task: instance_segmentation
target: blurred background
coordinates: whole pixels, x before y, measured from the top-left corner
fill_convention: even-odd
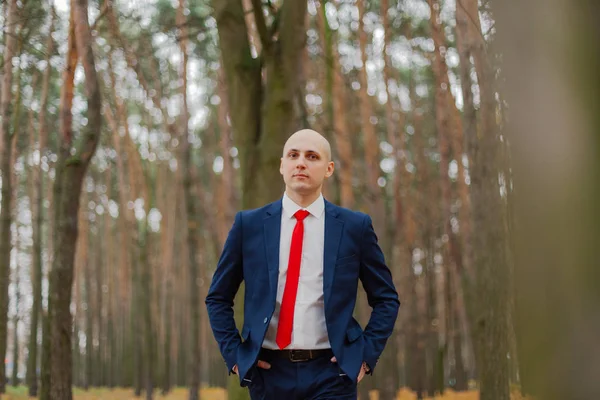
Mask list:
[[[0,158],[0,392],[0,398],[89,399],[171,398],[248,399],[236,376],[229,377],[208,323],[204,299],[235,212],[279,199],[284,191],[278,164],[286,137],[300,128],[314,128],[330,140],[337,171],[324,187],[325,197],[334,203],[370,214],[402,301],[396,328],[374,373],[359,384],[359,399],[427,398],[500,400],[521,398],[590,400],[600,398],[600,265],[596,251],[600,240],[600,105],[598,93],[600,86],[600,6],[596,1],[536,0],[187,0],[5,0],[1,5]],[[361,288],[355,315],[364,327],[371,312]],[[243,297],[239,296],[235,308],[241,310]]]

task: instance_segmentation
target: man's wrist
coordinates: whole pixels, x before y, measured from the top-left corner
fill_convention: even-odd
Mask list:
[[[369,368],[368,364],[364,361],[363,360],[362,367],[365,372],[366,373],[370,373],[371,371],[370,366]]]

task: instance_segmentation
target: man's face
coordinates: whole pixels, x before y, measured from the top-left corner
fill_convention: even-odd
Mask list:
[[[324,179],[332,175],[334,168],[333,162],[330,159],[330,152],[328,144],[324,138],[315,132],[309,131],[300,131],[291,136],[286,143],[281,160],[280,171],[283,177],[287,189],[302,195],[306,195],[320,192]]]

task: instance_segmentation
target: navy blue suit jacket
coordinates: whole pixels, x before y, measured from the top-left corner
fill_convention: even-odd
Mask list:
[[[324,307],[328,335],[332,350],[342,370],[356,381],[363,361],[373,370],[393,329],[400,305],[390,272],[386,264],[369,216],[365,214],[342,208],[325,201],[324,269],[323,275]],[[215,272],[206,300],[209,319],[216,340],[230,372],[237,363],[241,385],[245,386],[243,379],[256,362],[275,307],[279,270],[279,255],[282,201],[278,201],[258,209],[238,212],[226,242]],[[372,311],[370,319],[364,331],[353,317],[359,279],[363,285]],[[243,279],[245,284],[243,329],[240,336],[234,321],[233,300]]]

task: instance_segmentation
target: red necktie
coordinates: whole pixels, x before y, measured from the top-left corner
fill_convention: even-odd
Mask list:
[[[277,345],[281,349],[287,347],[291,342],[294,313],[299,277],[302,253],[304,230],[303,220],[310,214],[305,210],[299,210],[293,215],[297,220],[292,236],[285,288],[284,290],[280,312],[276,340]]]

